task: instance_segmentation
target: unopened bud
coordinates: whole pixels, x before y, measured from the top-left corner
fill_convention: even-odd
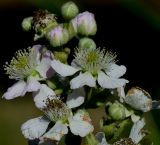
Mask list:
[[[74,2],[70,1],[71,2],[68,2],[62,5],[61,11],[62,15],[65,19],[69,20],[73,18],[78,14],[79,10],[77,6]]]
[[[81,38],[79,41],[79,45],[78,43],[79,48],[84,48],[95,49],[96,48],[96,44],[95,43],[92,39],[85,37],[86,38]]]
[[[26,17],[28,18],[24,18],[22,22],[22,27],[24,31],[27,31],[31,30],[32,27],[33,17]]]
[[[67,29],[69,36],[69,40],[73,38],[76,34],[75,30],[74,32],[74,28],[72,24],[73,23],[64,23],[60,25],[65,29]]]
[[[118,102],[114,102],[116,103],[111,104],[109,107],[108,111],[110,116],[115,120],[121,120],[125,118],[126,116],[125,111],[125,107],[121,104]]]
[[[69,41],[69,35],[67,29],[64,28],[60,26],[57,26],[54,28],[46,34],[46,37],[49,41],[52,46],[55,47],[61,46],[65,44]]]
[[[94,16],[95,15],[87,11],[82,13],[81,13],[77,15],[74,19],[71,20],[71,22],[74,28],[74,31],[78,33],[79,34],[87,36],[90,35],[95,35],[97,31],[97,26]]]
[[[145,91],[138,87],[134,87],[130,89],[127,94],[125,98],[125,102],[135,109],[140,110],[144,112],[150,111],[152,108],[152,100],[150,95]]]

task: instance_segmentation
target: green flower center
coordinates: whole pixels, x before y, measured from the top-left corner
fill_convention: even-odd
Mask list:
[[[92,49],[79,48],[79,49],[77,48],[75,52],[75,61],[74,59],[75,64],[79,67],[81,67],[81,68],[84,72],[87,71],[91,73],[93,74],[91,75],[97,75],[97,73],[101,70],[106,70],[110,64],[110,63],[114,63],[115,61],[116,55],[111,53],[112,52],[105,51],[104,49],[100,50],[100,48]]]
[[[96,53],[92,51],[92,52],[89,53],[87,57],[86,55],[86,63],[91,64],[94,62],[95,62],[99,59],[99,55]]]
[[[8,74],[10,79],[22,80],[27,78],[29,75],[34,74],[36,73],[35,68],[38,64],[37,53],[35,49],[33,49],[29,48],[27,52],[26,50],[21,51],[23,50],[18,50],[16,53],[15,57],[13,57],[9,65],[8,61],[4,66],[4,70],[6,71],[6,74]]]

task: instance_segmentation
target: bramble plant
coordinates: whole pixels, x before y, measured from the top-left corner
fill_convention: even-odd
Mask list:
[[[76,4],[72,2],[67,2],[61,6],[61,12],[64,22],[65,23],[59,23],[56,14],[51,13],[46,10],[39,10],[35,12],[33,16],[25,18],[22,23],[22,27],[25,32],[34,31],[34,41],[45,39],[45,44],[38,44],[23,50],[18,50],[9,64],[8,62],[3,66],[10,79],[15,79],[17,82],[6,91],[2,97],[8,100],[13,99],[20,96],[24,96],[28,92],[33,92],[33,99],[37,108],[41,110],[44,115],[27,121],[21,126],[21,131],[25,138],[31,142],[35,141],[39,144],[48,145],[46,144],[55,145],[62,144],[71,145],[73,140],[78,139],[76,144],[95,145],[142,145],[146,135],[147,135],[147,131],[145,128],[145,120],[143,116],[144,113],[159,108],[159,101],[153,101],[150,95],[145,91],[138,87],[133,87],[125,93],[125,87],[129,81],[121,77],[126,73],[126,66],[117,64],[116,54],[105,49],[97,47],[95,41],[89,36],[94,36],[97,31],[97,24],[93,13],[87,11],[80,13]],[[92,124],[94,117],[87,111],[94,108],[95,109],[101,108],[106,114],[100,119],[98,124]],[[69,48],[68,43],[73,38],[78,39],[79,43],[71,48]],[[94,130],[94,125],[99,126],[99,131]]]

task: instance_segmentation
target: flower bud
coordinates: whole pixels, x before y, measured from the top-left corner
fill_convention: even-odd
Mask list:
[[[28,18],[24,18],[22,22],[22,27],[24,31],[28,31],[31,30],[32,26],[33,17],[26,17]]]
[[[54,27],[53,29],[46,34],[46,37],[49,41],[52,46],[55,47],[61,46],[65,44],[69,41],[69,35],[67,29],[64,28],[59,25],[59,26]]]
[[[127,94],[125,98],[125,102],[135,109],[140,110],[144,112],[150,111],[152,108],[152,100],[150,95],[145,91],[138,87],[134,87],[130,89]]]
[[[62,5],[61,11],[62,15],[65,19],[69,20],[73,18],[78,14],[79,10],[77,6],[74,2],[70,1],[71,2],[68,2]]]
[[[79,41],[79,45],[78,43],[79,48],[84,48],[95,49],[96,48],[96,44],[95,43],[92,39],[85,37],[86,38],[81,38]]]
[[[72,24],[73,23],[64,23],[60,25],[63,27],[63,28],[68,30],[69,38],[69,40],[73,38],[76,34],[75,30],[74,32],[74,28]]]
[[[116,103],[111,104],[109,107],[108,111],[110,116],[115,120],[121,120],[125,118],[126,116],[125,111],[125,107],[121,104],[118,102],[114,102]]]
[[[81,13],[77,15],[74,19],[71,20],[71,22],[74,28],[75,32],[77,32],[79,34],[87,36],[90,35],[95,35],[97,31],[97,26],[94,16],[94,14],[90,13],[87,11],[82,13]]]

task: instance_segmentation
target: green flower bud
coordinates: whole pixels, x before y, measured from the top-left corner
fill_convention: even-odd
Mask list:
[[[79,10],[77,6],[74,2],[70,1],[71,2],[68,2],[62,5],[61,10],[62,15],[65,19],[69,20],[73,18],[78,14]]]
[[[66,63],[68,58],[68,54],[64,52],[62,52],[54,51],[54,55],[55,59],[57,59],[61,61],[62,63]]]
[[[96,48],[96,44],[95,43],[92,39],[85,37],[86,38],[81,38],[79,41],[79,45],[78,43],[79,48],[84,48],[95,49]]]
[[[123,105],[118,102],[116,102],[114,103],[109,105],[109,107],[108,111],[110,116],[115,120],[121,120],[125,118],[126,117],[125,110],[126,109]]]
[[[59,26],[54,27],[51,31],[49,31],[46,35],[47,40],[49,40],[50,44],[54,47],[62,46],[62,45],[66,44],[69,40],[69,35],[68,30],[59,25]]]
[[[27,31],[31,30],[32,27],[33,17],[26,17],[28,18],[24,18],[22,22],[22,27],[24,31]]]

